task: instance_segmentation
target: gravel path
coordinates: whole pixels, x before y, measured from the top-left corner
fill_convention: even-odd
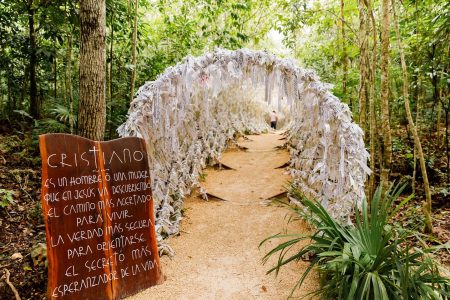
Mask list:
[[[286,230],[290,232],[304,232],[308,229],[304,224],[294,223],[287,225],[287,210],[274,204],[266,205],[268,199],[283,192],[287,183],[290,178],[280,166],[288,161],[289,155],[286,150],[279,150],[274,148],[283,144],[282,135],[271,133],[248,137],[249,141],[243,139],[238,143],[248,151],[230,149],[223,154],[222,162],[233,169],[229,170],[206,169],[206,181],[202,183],[209,193],[228,201],[213,200],[205,201],[194,195],[185,200],[185,218],[182,223],[182,232],[180,236],[170,238],[168,242],[176,252],[174,258],[162,257],[162,269],[168,279],[163,284],[146,290],[128,299],[261,299],[286,299],[295,283],[307,266],[306,261],[284,267],[276,278],[274,274],[266,275],[266,271],[275,263],[276,257],[272,258],[266,265],[262,265],[261,258],[279,241],[272,241],[258,248],[261,241],[271,235]],[[304,295],[316,287],[317,279],[315,274],[308,277],[302,289],[296,296]]]

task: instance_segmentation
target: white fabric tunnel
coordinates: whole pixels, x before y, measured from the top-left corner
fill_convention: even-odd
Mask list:
[[[203,168],[220,160],[221,153],[236,133],[260,133],[268,129],[266,119],[268,112],[274,109],[284,118],[288,145],[291,154],[290,169],[293,184],[302,190],[305,195],[320,200],[334,216],[346,221],[354,206],[360,204],[364,196],[364,184],[370,170],[367,166],[368,155],[363,140],[363,131],[353,120],[349,108],[330,92],[331,86],[320,81],[313,71],[299,68],[292,60],[279,58],[265,51],[256,51],[244,49],[233,51],[218,49],[199,57],[188,57],[176,66],[169,68],[155,80],[144,84],[131,104],[127,121],[118,128],[119,136],[138,136],[146,139],[149,159],[156,218],[156,229],[161,251],[171,251],[161,242],[166,236],[178,233],[183,200],[194,187],[199,187],[199,176]]]

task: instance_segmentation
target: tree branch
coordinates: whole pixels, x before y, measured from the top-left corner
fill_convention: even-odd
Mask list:
[[[4,275],[1,277],[6,279],[5,280],[5,281],[11,289],[14,295],[16,300],[21,300],[21,299],[17,290],[13,284],[11,283],[10,278],[10,273],[8,269],[4,269]]]

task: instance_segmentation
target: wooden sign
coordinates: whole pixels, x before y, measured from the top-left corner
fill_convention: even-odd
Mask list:
[[[98,142],[76,136],[65,134],[50,134],[40,136],[40,147],[42,162],[42,188],[41,199],[46,227],[48,267],[48,294],[50,299],[119,299],[160,283],[164,280],[161,272],[154,225],[153,201],[151,193],[149,167],[144,140],[133,137],[123,138],[107,142]]]

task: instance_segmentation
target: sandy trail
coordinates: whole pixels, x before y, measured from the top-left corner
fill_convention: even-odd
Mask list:
[[[286,150],[279,150],[275,148],[283,144],[282,136],[274,133],[246,137],[250,140],[241,139],[238,144],[247,147],[247,151],[231,149],[223,153],[222,162],[234,169],[223,170],[205,169],[206,179],[202,184],[209,193],[228,201],[204,201],[195,195],[185,200],[185,218],[182,223],[182,235],[167,240],[177,254],[171,259],[165,255],[161,260],[163,272],[168,277],[164,284],[148,289],[130,298],[134,300],[143,299],[286,299],[295,283],[307,266],[306,261],[284,267],[276,278],[274,274],[266,275],[266,271],[274,264],[276,257],[272,258],[266,265],[262,265],[261,259],[268,251],[278,244],[278,240],[269,242],[258,249],[260,242],[269,236],[285,230],[289,232],[305,232],[307,227],[298,223],[292,223],[287,227],[287,209],[271,204],[267,206],[264,201],[284,191],[290,177],[280,167],[290,159]],[[317,278],[310,276],[296,296],[304,295],[316,287]]]

